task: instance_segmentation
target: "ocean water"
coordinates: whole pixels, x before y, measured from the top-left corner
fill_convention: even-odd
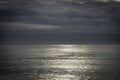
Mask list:
[[[0,55],[1,53],[0,60],[0,80],[120,80],[120,76],[119,78],[120,72],[120,67],[119,69],[120,63],[120,49],[119,51],[120,46],[118,45],[86,45],[62,44],[54,45],[42,44],[40,45],[1,45],[0,48]]]

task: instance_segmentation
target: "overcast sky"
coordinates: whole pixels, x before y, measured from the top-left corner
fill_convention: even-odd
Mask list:
[[[32,3],[32,0],[28,4],[21,8],[18,8],[18,3],[20,7],[24,2],[25,0],[23,2],[19,0],[13,0],[13,2],[10,2],[11,4],[8,4],[9,1],[7,0],[3,0],[5,1],[0,1],[0,4],[2,4],[0,7],[0,24],[1,28],[0,29],[3,35],[1,36],[4,38],[9,42],[9,41],[16,42],[27,42],[40,43],[44,42],[45,43],[55,43],[53,42],[60,43],[92,43],[105,43],[109,42],[112,43],[116,41],[119,41],[117,37],[119,36],[119,30],[120,30],[117,26],[117,24],[112,21],[111,16],[112,14],[108,12],[106,8],[97,5],[82,3],[78,3],[70,2],[72,3],[61,1],[63,2],[55,2],[55,0],[52,0],[53,2],[50,1],[42,3],[41,1],[40,5],[37,3],[35,3],[40,1],[36,0],[34,0]],[[13,3],[17,8],[13,7],[14,9],[8,7]],[[34,5],[34,4],[38,4],[39,5]]]

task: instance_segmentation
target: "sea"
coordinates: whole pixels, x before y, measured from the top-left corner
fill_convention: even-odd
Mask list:
[[[120,67],[120,45],[116,45],[108,44],[107,45],[103,44],[99,45],[95,44],[91,45],[77,44],[39,44],[35,45],[0,45],[0,80],[120,80],[119,74],[120,76],[120,70],[119,65]]]

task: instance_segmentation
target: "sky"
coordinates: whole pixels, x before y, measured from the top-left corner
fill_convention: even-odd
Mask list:
[[[0,29],[1,41],[7,43],[24,43],[22,44],[29,43],[59,43],[75,43],[79,44],[84,43],[97,43],[95,44],[104,43],[119,43],[119,39],[118,37],[120,34],[119,32],[120,28],[119,29],[117,22],[116,24],[113,18],[115,17],[111,11],[113,10],[107,6],[104,5],[106,4],[101,4],[104,6],[100,6],[99,2],[94,4],[94,3],[75,2],[71,0],[69,0],[70,2],[67,0],[62,0],[57,2],[56,0],[49,1],[45,2],[45,1],[32,0],[28,3],[24,2],[28,0],[21,1],[19,0],[13,0],[10,2],[7,0],[3,0],[5,1],[0,1]],[[115,18],[115,20],[117,19],[119,18]]]

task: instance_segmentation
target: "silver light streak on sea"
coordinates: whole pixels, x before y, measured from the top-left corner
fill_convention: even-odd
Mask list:
[[[1,59],[0,63],[2,64],[2,63],[4,59],[4,66],[3,64],[0,68],[3,72],[6,72],[6,74],[3,74],[1,77],[6,80],[22,80],[20,79],[27,80],[71,80],[112,80],[116,79],[116,75],[118,74],[118,69],[117,65],[119,65],[119,53],[120,51],[118,50],[119,46],[111,45],[20,45],[11,45],[7,46],[1,46],[1,48],[5,48],[9,50],[7,52],[3,50],[3,51],[1,52],[5,54],[0,58]]]

